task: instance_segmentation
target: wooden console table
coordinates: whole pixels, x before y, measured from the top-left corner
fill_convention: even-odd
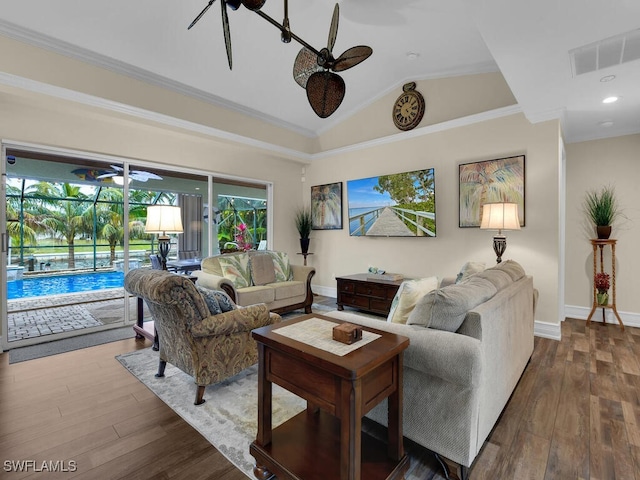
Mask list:
[[[591,319],[597,308],[610,309],[612,310],[622,330],[624,331],[624,325],[617,311],[616,300],[616,277],[615,254],[615,249],[617,240],[613,239],[590,239],[593,249],[593,279],[594,283],[593,290],[593,302],[591,311],[587,319],[587,327],[590,323]],[[600,305],[597,301],[597,290],[595,286],[595,276],[598,271],[597,264],[598,257],[597,252],[599,247],[599,262],[600,272],[604,272],[604,267],[603,250],[605,246],[610,246],[611,250],[611,255],[612,271],[611,276],[612,302],[606,305]],[[603,324],[604,322],[604,310],[603,312]]]
[[[258,430],[256,440],[250,445],[250,451],[256,460],[254,475],[261,480],[266,480],[274,473],[279,480],[401,480],[409,465],[408,457],[404,454],[402,427],[402,391],[403,353],[409,344],[409,338],[369,328],[380,337],[343,356],[337,355],[276,333],[278,329],[313,317],[339,324],[343,322],[319,315],[311,314],[289,321],[256,329],[251,333],[258,345],[259,360],[258,395]],[[307,409],[276,428],[272,429],[272,382],[307,400]],[[362,416],[388,396],[388,445],[361,431]]]
[[[349,306],[381,315],[388,315],[390,310],[392,301],[403,280],[394,281],[370,280],[367,274],[355,274],[336,278],[337,284],[337,300],[338,310],[343,310],[345,306]]]

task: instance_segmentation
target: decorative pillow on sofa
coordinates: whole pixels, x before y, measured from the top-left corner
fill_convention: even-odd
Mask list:
[[[293,274],[287,253],[283,252],[269,251],[268,253],[272,256],[275,272],[276,282],[281,282],[293,280]]]
[[[465,263],[457,275],[455,283],[459,283],[470,277],[470,276],[483,271],[485,268],[485,262],[476,262],[470,261]]]
[[[218,301],[216,295],[214,295],[213,290],[208,289],[201,286],[196,286],[196,287],[203,297],[211,315],[217,315],[223,312]]]
[[[250,257],[250,263],[251,277],[254,285],[267,285],[276,281],[276,277],[273,259],[271,255],[265,254],[255,254]]]
[[[236,289],[250,286],[251,282],[251,275],[249,267],[249,255],[234,255],[229,257],[219,256],[219,261],[223,275],[223,276],[231,281]]]
[[[423,279],[407,280],[402,282],[392,302],[391,308],[386,321],[393,323],[406,323],[410,313],[414,308],[417,302],[425,295],[438,287],[438,281],[437,277],[428,277]]]
[[[520,264],[512,260],[509,260],[502,262],[492,268],[498,269],[504,271],[509,274],[509,275],[514,282],[525,276],[525,272]]]
[[[494,285],[487,280],[482,278],[472,277],[463,283],[451,285],[431,292],[426,295],[416,304],[407,321],[407,325],[420,325],[426,327],[453,332],[457,331],[463,323],[468,311],[491,298],[497,291]]]
[[[227,293],[221,290],[210,290],[216,298],[222,311],[222,313],[230,311],[237,309],[237,306],[229,296]]]
[[[508,273],[502,270],[493,267],[485,270],[473,276],[473,278],[483,278],[491,282],[495,286],[498,291],[513,283],[513,281]]]

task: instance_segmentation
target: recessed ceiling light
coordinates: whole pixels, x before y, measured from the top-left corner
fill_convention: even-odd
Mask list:
[[[413,52],[407,52],[407,58],[410,60],[416,60],[420,55],[419,53]]]
[[[615,123],[611,120],[607,120],[600,122],[598,125],[605,128],[613,126],[613,123]]]
[[[609,75],[602,77],[600,80],[600,82],[609,82],[615,79],[617,77],[614,75]]]
[[[616,102],[618,99],[618,97],[616,96],[612,96],[608,97],[605,97],[607,98],[603,99],[602,103],[608,104]]]

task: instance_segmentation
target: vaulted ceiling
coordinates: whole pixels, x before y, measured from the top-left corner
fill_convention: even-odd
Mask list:
[[[527,118],[534,123],[559,117],[568,142],[640,132],[640,17],[640,2],[634,0],[583,1],[571,0],[341,0],[339,25],[334,56],[356,45],[371,45],[374,54],[360,65],[340,73],[346,84],[346,97],[336,113],[321,120],[310,107],[304,90],[293,79],[292,68],[301,46],[297,43],[282,44],[278,29],[248,9],[228,10],[233,56],[233,70],[228,69],[218,0],[190,31],[186,27],[207,4],[207,0],[112,0],[108,2],[73,0],[0,0],[0,34],[24,41],[110,68],[232,108],[311,136],[318,136],[384,95],[398,90],[408,81],[500,70]],[[289,0],[290,30],[317,49],[326,46],[335,1],[325,0]],[[283,0],[267,0],[262,11],[280,23],[284,16]],[[602,98],[614,95],[620,99],[612,104],[602,104]],[[577,51],[577,64],[570,52]]]

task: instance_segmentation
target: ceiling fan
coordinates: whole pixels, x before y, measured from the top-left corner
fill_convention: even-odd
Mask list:
[[[267,0],[220,0],[222,17],[222,21],[225,44],[229,68],[232,69],[232,54],[230,30],[227,10],[226,7],[229,6],[233,11],[237,10],[241,4],[250,10],[256,10],[261,8]],[[210,0],[207,5],[190,24],[187,29],[191,29],[209,9],[216,0]]]
[[[117,184],[123,184],[119,182],[124,182],[124,169],[117,165],[111,165],[112,172],[103,173],[96,178],[102,180],[110,178]],[[129,179],[138,181],[142,182],[146,182],[150,179],[157,180],[162,180],[162,177],[154,173],[141,170],[129,170]]]
[[[267,0],[220,0],[222,8],[222,18],[226,50],[230,70],[232,66],[231,40],[226,8],[227,4],[234,10],[238,9],[241,4],[281,30],[281,38],[284,43],[289,43],[292,39],[304,46],[298,54],[294,63],[293,74],[295,81],[306,90],[309,103],[316,114],[322,118],[326,118],[336,111],[344,98],[346,87],[343,79],[335,73],[349,69],[367,59],[373,52],[370,46],[356,46],[348,49],[337,58],[332,55],[337,35],[339,19],[339,4],[335,5],[328,37],[327,47],[318,51],[291,31],[288,13],[288,0],[284,0],[284,19],[282,25],[260,10]],[[210,0],[207,5],[187,28],[190,29],[206,12],[215,0]]]

